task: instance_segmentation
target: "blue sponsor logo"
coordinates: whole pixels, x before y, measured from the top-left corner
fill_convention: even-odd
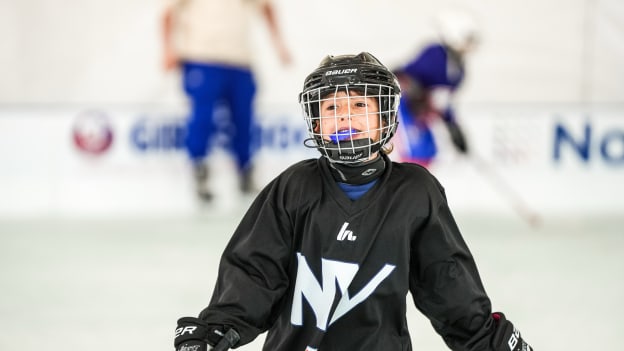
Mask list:
[[[178,150],[184,148],[185,130],[185,126],[182,121],[169,119],[165,120],[159,119],[155,120],[146,118],[139,118],[132,128],[130,137],[132,144],[139,150],[144,152],[151,151],[157,151]]]
[[[581,162],[588,163],[593,159],[599,158],[606,163],[612,165],[624,165],[624,130],[610,128],[599,133],[589,121],[586,121],[581,128],[570,128],[560,122],[555,125],[553,155],[555,162],[561,162],[563,156],[565,153],[575,155]]]
[[[307,132],[304,128],[281,122],[276,123],[256,126],[253,131],[254,146],[259,149],[264,148],[279,151],[302,149],[304,140],[307,136]]]
[[[180,151],[185,148],[186,126],[185,121],[181,118],[154,118],[142,117],[137,119],[130,131],[131,144],[138,150],[143,152],[160,151]],[[275,151],[285,151],[303,149],[303,142],[307,135],[307,131],[302,126],[286,123],[286,116],[281,119],[274,119],[270,122],[252,126],[251,145],[253,150],[268,149]],[[212,137],[212,146],[227,148],[231,147],[231,136],[234,131],[232,126],[228,123],[214,123],[215,131]]]

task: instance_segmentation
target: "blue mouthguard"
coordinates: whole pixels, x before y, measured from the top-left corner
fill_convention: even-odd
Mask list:
[[[351,137],[355,134],[359,132],[355,129],[349,129],[351,130],[347,130],[337,131],[336,133],[329,135],[330,140],[335,143],[339,143],[337,142],[342,141],[352,138]]]

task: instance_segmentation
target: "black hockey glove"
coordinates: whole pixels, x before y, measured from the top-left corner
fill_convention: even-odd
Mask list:
[[[496,323],[496,329],[492,341],[493,350],[500,351],[534,351],[534,349],[527,344],[522,338],[519,331],[515,328],[511,322],[506,319],[503,313],[499,312],[492,313],[492,315]]]
[[[213,346],[210,350],[219,351],[224,351],[237,344],[240,338],[238,334],[234,329],[223,326],[207,324],[206,322],[200,319],[192,317],[184,317],[179,319],[175,334],[174,346],[177,351],[208,351],[208,345]]]
[[[444,121],[447,127],[450,135],[451,140],[458,151],[464,154],[468,153],[468,148],[467,144],[466,139],[459,125],[454,121]]]

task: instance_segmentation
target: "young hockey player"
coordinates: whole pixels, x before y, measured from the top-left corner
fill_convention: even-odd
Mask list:
[[[459,12],[450,12],[439,15],[437,24],[440,35],[440,41],[428,45],[413,59],[403,66],[394,71],[398,78],[403,91],[401,99],[399,115],[401,126],[398,137],[401,139],[400,160],[404,162],[411,162],[429,166],[437,156],[438,148],[431,126],[438,121],[442,121],[448,130],[451,140],[457,151],[464,154],[468,153],[468,146],[464,133],[456,116],[453,100],[465,77],[465,57],[476,48],[477,31],[475,22],[467,14]]]
[[[240,222],[222,256],[217,281],[210,304],[196,317],[184,317],[179,320],[174,343],[177,350],[206,350],[208,343],[220,350],[244,345],[268,330],[264,346],[265,351],[358,351],[412,350],[406,319],[406,295],[410,292],[416,305],[430,320],[451,350],[510,351],[532,350],[502,313],[492,313],[490,301],[481,282],[474,260],[450,212],[442,186],[426,169],[416,164],[391,162],[386,154],[390,151],[388,142],[396,130],[400,90],[395,76],[370,53],[356,55],[327,56],[306,79],[299,98],[310,136],[306,144],[317,148],[323,157],[299,162],[283,172],[263,189]]]

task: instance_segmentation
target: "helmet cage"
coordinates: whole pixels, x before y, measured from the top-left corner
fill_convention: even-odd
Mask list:
[[[315,147],[332,162],[347,164],[357,164],[368,160],[370,156],[379,151],[393,136],[397,127],[397,113],[400,95],[400,91],[396,77],[371,55],[367,53],[362,53],[358,55],[329,56],[323,60],[320,67],[306,78],[303,91],[299,96],[299,100],[310,137],[304,145],[311,147]],[[321,116],[321,103],[331,100],[337,101],[345,98],[349,103],[348,115],[338,115],[336,111],[332,114]],[[358,114],[352,113],[350,99],[361,97],[365,99],[373,98],[377,103],[378,111],[370,110],[366,105],[366,112]],[[363,118],[376,114],[378,119],[377,127],[371,126],[370,119],[366,119],[366,130],[356,130],[351,127],[352,118]],[[329,118],[334,119],[332,125],[338,125],[338,119],[348,119],[348,130],[336,130],[323,134],[323,123],[328,123]],[[365,137],[358,137],[359,134],[375,135],[375,140]],[[336,97],[338,92],[344,92],[345,96]]]

